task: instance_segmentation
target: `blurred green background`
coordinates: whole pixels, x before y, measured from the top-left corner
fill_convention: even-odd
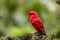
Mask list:
[[[38,12],[39,15],[42,19],[44,23],[46,33],[49,34],[53,34],[57,35],[58,38],[60,34],[60,4],[59,6],[56,2],[56,0],[0,0],[0,37],[11,36],[17,36],[29,33],[34,33],[35,31],[35,30],[32,26],[29,21],[28,12],[32,10]]]

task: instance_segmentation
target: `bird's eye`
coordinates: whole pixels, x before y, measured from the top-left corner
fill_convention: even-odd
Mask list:
[[[33,15],[31,13],[28,15]]]

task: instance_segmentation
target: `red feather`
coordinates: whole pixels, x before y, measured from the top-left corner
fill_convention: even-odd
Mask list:
[[[43,23],[41,19],[38,15],[37,12],[33,11],[31,11],[27,14],[29,14],[30,21],[33,26],[36,30],[36,31],[40,33],[44,33],[45,32],[44,29]]]

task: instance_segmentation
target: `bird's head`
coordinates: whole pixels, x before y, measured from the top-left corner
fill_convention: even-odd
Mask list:
[[[30,11],[28,15],[30,16],[28,17],[38,17],[38,16],[37,12],[33,11]]]

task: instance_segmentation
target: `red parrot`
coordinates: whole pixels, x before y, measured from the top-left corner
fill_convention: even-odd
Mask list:
[[[40,35],[46,35],[45,32],[43,23],[41,19],[38,15],[37,12],[33,11],[31,11],[28,13],[30,21],[33,26]]]

